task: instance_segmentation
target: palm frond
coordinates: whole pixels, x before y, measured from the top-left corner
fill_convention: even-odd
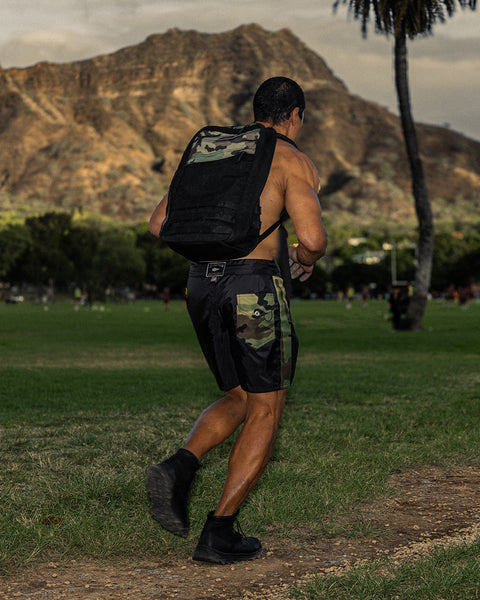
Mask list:
[[[369,24],[373,20],[376,33],[399,35],[405,35],[412,39],[418,35],[431,35],[435,23],[444,23],[448,17],[452,17],[458,6],[462,9],[468,8],[472,10],[476,9],[477,0],[335,0],[333,7],[334,13],[341,4],[348,5],[348,10],[356,20],[361,22],[362,36],[367,37]]]

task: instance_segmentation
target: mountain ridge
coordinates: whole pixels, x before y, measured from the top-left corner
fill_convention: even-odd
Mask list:
[[[48,209],[91,212],[125,222],[145,221],[166,189],[184,148],[194,131],[207,124],[225,125],[251,122],[251,99],[260,82],[279,73],[293,78],[303,86],[307,100],[306,119],[298,144],[316,164],[323,187],[321,199],[326,216],[365,224],[382,221],[394,224],[415,220],[409,171],[398,117],[378,105],[351,94],[319,55],[312,51],[287,28],[272,33],[252,23],[218,35],[172,29],[163,34],[152,34],[142,43],[82,61],[61,64],[44,62],[25,68],[0,69],[0,208],[22,214]],[[418,123],[418,135],[434,214],[437,219],[477,221],[480,207],[480,143],[448,129]],[[151,172],[154,163],[160,172]]]

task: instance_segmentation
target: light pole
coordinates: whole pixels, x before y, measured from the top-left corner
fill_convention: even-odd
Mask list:
[[[387,250],[391,251],[391,278],[392,286],[406,285],[408,283],[405,281],[397,281],[397,264],[396,243],[390,243],[384,242],[382,245],[383,250]]]

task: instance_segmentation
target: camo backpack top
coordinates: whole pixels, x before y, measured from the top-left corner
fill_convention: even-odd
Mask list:
[[[274,129],[255,123],[246,126],[226,127],[206,127],[197,132],[190,142],[182,157],[169,189],[166,218],[161,229],[160,238],[174,250],[189,259],[197,262],[227,260],[248,255],[264,238],[275,230],[288,215],[283,214],[281,219],[260,235],[260,195],[265,185],[275,150],[277,135]]]

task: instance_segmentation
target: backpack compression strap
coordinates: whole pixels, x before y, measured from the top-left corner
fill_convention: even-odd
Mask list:
[[[263,241],[267,237],[277,228],[285,221],[289,218],[287,211],[283,209],[279,219],[262,233],[259,238],[259,242]],[[296,148],[298,148],[295,142],[286,136],[277,132],[276,133],[277,139],[281,139],[292,145]]]

